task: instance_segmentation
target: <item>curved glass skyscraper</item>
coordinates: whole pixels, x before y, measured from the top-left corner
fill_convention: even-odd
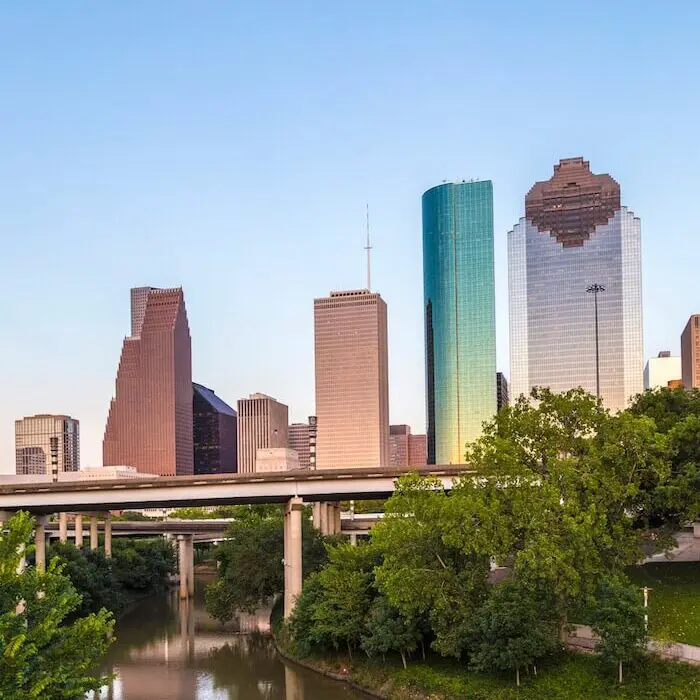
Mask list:
[[[422,199],[423,231],[423,265],[425,316],[428,462],[432,464],[464,463],[466,445],[480,436],[483,424],[496,414],[496,368],[493,215],[493,193],[491,180],[441,184],[425,192]]]

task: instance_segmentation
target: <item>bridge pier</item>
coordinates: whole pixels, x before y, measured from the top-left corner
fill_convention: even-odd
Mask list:
[[[35,535],[35,562],[37,570],[41,572],[46,572],[46,533],[45,526],[48,521],[48,516],[36,516]]]
[[[105,558],[111,558],[112,554],[112,528],[111,513],[107,512],[105,515],[104,530],[104,538]]]
[[[179,583],[179,593],[180,599],[186,599],[194,595],[194,562],[193,535],[177,535],[178,547]]]
[[[333,534],[337,535],[341,533],[341,507],[339,502],[336,502],[333,506],[334,521],[333,524]]]
[[[82,548],[83,544],[83,525],[82,514],[75,514],[74,523],[74,532],[75,546],[78,548]]]
[[[67,513],[62,511],[59,515],[59,540],[62,544],[67,542]]]
[[[285,508],[284,527],[284,617],[288,618],[293,611],[297,599],[301,592],[302,586],[302,523],[303,501],[298,497],[292,497],[287,503]]]
[[[97,551],[99,542],[98,533],[98,517],[96,514],[92,514],[90,520],[90,549],[93,551]]]

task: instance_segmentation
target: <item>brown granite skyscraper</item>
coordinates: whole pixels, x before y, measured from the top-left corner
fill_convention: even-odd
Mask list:
[[[314,301],[316,412],[317,418],[317,468],[386,467],[390,465],[389,446],[387,307],[380,295],[366,290],[332,292],[329,297],[319,298]]]
[[[170,476],[193,474],[193,397],[191,363],[191,342],[182,288],[164,289],[145,287],[131,290],[131,335],[124,340],[116,381],[115,397],[111,401],[103,443],[103,465],[108,466],[132,466],[141,472]]]
[[[695,314],[690,317],[681,336],[681,354],[682,384],[687,389],[700,388],[700,314]]]

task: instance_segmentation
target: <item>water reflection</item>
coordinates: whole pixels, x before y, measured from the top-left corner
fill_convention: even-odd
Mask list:
[[[117,641],[110,650],[105,666],[106,673],[115,674],[115,680],[98,696],[103,700],[362,700],[365,695],[294,666],[287,665],[277,656],[269,635],[269,611],[262,611],[257,615],[243,615],[237,620],[223,627],[207,615],[203,605],[202,587],[199,581],[194,601],[180,601],[175,593],[145,600],[122,619],[117,626]]]

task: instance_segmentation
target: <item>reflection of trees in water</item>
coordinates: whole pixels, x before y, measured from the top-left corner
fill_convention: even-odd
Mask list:
[[[273,643],[270,637],[260,633],[253,633],[234,637],[222,646],[210,652],[206,665],[211,672],[215,688],[222,688],[227,690],[231,700],[275,700],[284,698],[284,668],[277,658]]]

